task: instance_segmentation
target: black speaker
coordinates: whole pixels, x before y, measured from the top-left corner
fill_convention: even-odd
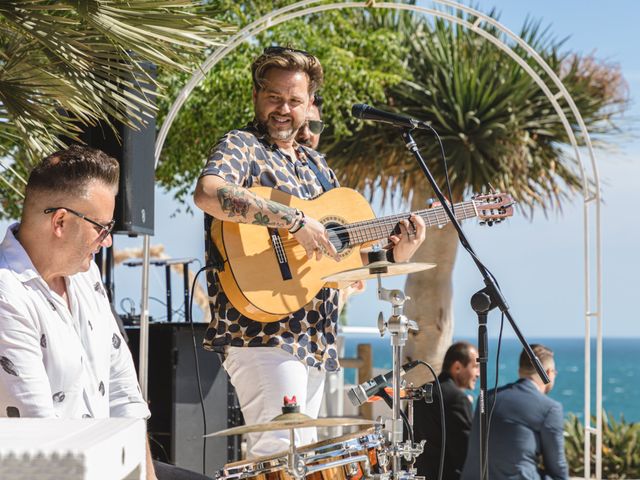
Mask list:
[[[146,125],[139,125],[137,130],[129,127],[119,122],[115,122],[118,137],[111,128],[101,124],[94,127],[86,128],[80,137],[87,145],[101,150],[118,160],[120,164],[120,178],[119,191],[116,199],[115,216],[116,223],[112,233],[122,233],[134,236],[141,234],[154,235],[154,191],[155,181],[154,158],[154,150],[156,135],[156,119],[154,115],[144,115]],[[156,78],[156,65],[146,62],[141,65],[152,78]],[[151,84],[144,84],[143,87],[148,90],[152,89]],[[132,89],[124,88],[126,94],[133,94]],[[156,101],[151,97],[147,97],[147,101]]]
[[[188,323],[150,323],[149,328],[148,394],[149,405],[152,415],[148,422],[148,430],[152,454],[155,459],[176,465],[193,471],[202,472],[203,438],[203,417],[198,391],[191,330]],[[201,346],[206,327],[205,323],[195,323],[196,341],[208,434],[228,427],[228,377],[221,364],[221,360],[218,354],[204,350]],[[227,437],[210,437],[206,443],[206,474],[211,476],[229,461]],[[127,326],[126,330],[129,337],[129,344],[137,370],[139,345],[139,326]]]

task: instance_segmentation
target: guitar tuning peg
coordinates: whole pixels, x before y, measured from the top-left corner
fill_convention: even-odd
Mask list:
[[[489,220],[488,222],[487,220],[487,223],[489,227],[493,226],[494,222],[493,220]]]
[[[484,221],[480,221],[479,224],[479,225],[483,226],[486,225],[486,221],[482,220]]]

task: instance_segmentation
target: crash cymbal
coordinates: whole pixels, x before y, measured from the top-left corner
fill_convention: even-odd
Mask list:
[[[323,278],[327,282],[353,282],[363,280],[375,279],[379,275],[382,277],[407,274],[433,268],[437,265],[431,263],[409,262],[393,263],[385,261],[377,261],[369,264],[363,267],[342,271]]]
[[[317,427],[348,426],[370,426],[375,424],[376,422],[369,420],[353,418],[333,417],[328,417],[315,419],[304,414],[298,413],[286,413],[278,416],[266,423],[250,425],[245,425],[231,428],[205,435],[205,437],[213,437],[244,434],[247,433],[294,429],[302,428]]]

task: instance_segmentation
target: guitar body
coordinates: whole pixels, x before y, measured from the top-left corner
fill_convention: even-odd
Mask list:
[[[275,322],[300,309],[312,300],[325,284],[322,278],[341,271],[362,266],[360,246],[339,248],[340,263],[325,254],[319,261],[314,258],[308,260],[304,249],[286,229],[269,229],[263,226],[216,221],[212,224],[211,237],[224,261],[224,269],[218,273],[221,286],[234,307],[243,315],[261,322]],[[304,200],[281,191],[265,187],[254,187],[252,191],[262,197],[302,210],[306,216],[316,219],[329,228],[375,218],[375,214],[366,199],[354,190],[346,188],[335,188],[312,200]],[[272,237],[272,231],[277,233],[279,240]]]

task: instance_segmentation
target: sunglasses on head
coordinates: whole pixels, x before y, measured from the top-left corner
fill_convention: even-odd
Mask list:
[[[263,50],[263,54],[269,55],[282,53],[283,52],[288,52],[299,53],[312,58],[312,55],[305,51],[288,47],[278,46],[270,46],[272,47],[267,47]]]
[[[307,120],[306,123],[307,124],[309,129],[312,134],[317,135],[321,134],[324,129],[325,125],[323,121],[319,120]]]
[[[93,225],[94,229],[98,232],[98,241],[101,242],[110,234],[113,229],[115,225],[115,220],[110,221],[109,223],[105,225],[98,222],[85,215],[66,207],[49,207],[44,210],[44,214],[49,214],[61,209],[63,209],[76,216],[84,220]]]

